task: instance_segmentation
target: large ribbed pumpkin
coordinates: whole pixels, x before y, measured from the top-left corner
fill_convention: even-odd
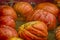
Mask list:
[[[15,22],[10,16],[1,16],[0,19],[0,25],[4,25],[11,26],[9,27],[15,28],[16,23]]]
[[[27,17],[26,21],[42,21],[47,24],[48,30],[52,30],[55,29],[56,25],[56,17],[52,14],[50,12],[40,9],[42,10],[38,9],[40,10],[35,10],[33,15],[32,15],[28,17]]]
[[[56,40],[60,40],[60,26],[58,26],[58,28],[56,30]]]
[[[17,19],[17,15],[13,8],[7,5],[1,5],[0,8],[0,16],[11,16],[14,20]]]
[[[57,17],[59,10],[56,5],[48,2],[44,2],[46,3],[43,3],[36,5],[35,9],[43,9],[53,14]]]
[[[18,35],[15,29],[12,28],[8,26],[3,25],[1,26],[0,27],[0,40],[6,40],[12,37],[18,37]]]
[[[25,17],[26,17],[32,14],[33,13],[33,9],[31,5],[27,2],[17,2],[14,6],[14,8],[17,12],[21,14]]]
[[[43,22],[39,21],[32,21],[34,22],[29,22],[20,26],[18,30],[18,33],[21,38],[25,40],[47,40],[48,35],[47,28],[47,27]]]

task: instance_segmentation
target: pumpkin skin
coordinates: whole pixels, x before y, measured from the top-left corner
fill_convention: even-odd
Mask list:
[[[12,37],[18,37],[18,35],[15,29],[12,28],[8,26],[4,25],[3,24],[0,28],[0,40],[6,40]]]
[[[47,2],[39,4],[34,8],[37,9],[43,9],[51,13],[57,17],[57,16],[59,12],[59,11],[58,7],[54,4]]]
[[[15,22],[10,16],[1,16],[0,19],[0,25],[4,25],[11,26],[9,27],[15,28],[16,23]]]
[[[47,30],[47,26],[42,22],[38,21],[32,21],[34,22],[29,22],[20,26],[18,30],[18,33],[21,38],[25,40],[47,40],[48,34]]]
[[[15,37],[11,38],[7,40],[23,40],[23,39]]]
[[[7,5],[1,5],[0,8],[0,16],[11,16],[15,21],[17,19],[17,15],[13,8]]]
[[[35,10],[33,15],[32,15],[29,17],[27,17],[26,21],[42,21],[47,24],[48,30],[52,30],[55,29],[56,25],[56,17],[52,14],[47,11],[40,9],[42,10],[38,9],[40,10]]]
[[[33,13],[33,9],[31,5],[27,2],[18,2],[14,5],[14,9],[19,13],[25,17],[26,17],[32,14]]]
[[[56,30],[56,40],[60,40],[60,26],[58,26]]]

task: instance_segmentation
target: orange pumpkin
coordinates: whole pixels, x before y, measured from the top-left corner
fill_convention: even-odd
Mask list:
[[[0,8],[0,16],[11,16],[14,20],[17,19],[17,15],[13,8],[7,5],[1,5]]]
[[[47,27],[43,22],[39,21],[32,21],[34,22],[29,22],[20,26],[18,30],[18,33],[21,38],[25,40],[47,40],[48,35],[47,28]]]
[[[0,40],[6,40],[12,37],[18,37],[18,35],[15,29],[12,28],[8,26],[3,25],[1,26],[0,27]]]
[[[38,9],[40,10],[35,10],[33,15],[32,15],[28,17],[27,17],[26,21],[42,21],[47,24],[48,30],[52,30],[55,29],[56,25],[56,17],[52,14],[50,12],[40,9],[42,10]]]
[[[58,28],[56,30],[56,40],[60,40],[60,26],[58,26]]]
[[[16,23],[15,22],[10,16],[1,16],[0,19],[0,25],[4,25],[11,26],[9,27],[15,28]]]
[[[17,12],[21,14],[25,17],[26,17],[32,14],[33,13],[33,9],[31,5],[27,2],[17,2],[14,6],[14,8]]]
[[[57,17],[57,16],[59,12],[59,11],[58,7],[54,4],[47,2],[39,4],[34,8],[37,9],[43,9],[53,14]]]

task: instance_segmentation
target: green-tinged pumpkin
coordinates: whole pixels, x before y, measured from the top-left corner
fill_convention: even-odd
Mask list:
[[[47,26],[42,22],[40,21],[32,21],[34,22],[29,22],[20,26],[18,30],[18,33],[21,38],[25,40],[47,40],[48,36]]]

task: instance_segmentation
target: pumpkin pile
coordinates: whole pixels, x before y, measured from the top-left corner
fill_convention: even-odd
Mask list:
[[[0,8],[0,26],[3,25],[9,26],[15,28],[15,20],[17,19],[17,15],[13,8],[7,5],[1,5]]]
[[[60,15],[59,15],[59,10],[58,7],[55,4],[52,3],[46,2],[45,3],[41,3],[37,5],[34,8],[29,3],[26,3],[26,2],[19,2],[14,5],[14,8],[21,15],[22,14],[22,16],[24,16],[26,22],[31,22],[31,21],[40,21],[43,22],[48,26],[46,26],[48,30],[54,30],[56,27],[57,26],[57,20],[59,24],[59,21],[60,21],[60,17],[59,17]],[[34,36],[31,37],[32,34],[35,34],[36,35],[35,32],[38,34],[37,32],[35,31],[36,29],[34,29],[35,27],[34,27],[33,24],[31,28],[30,27],[31,25],[30,24],[32,23],[29,24],[27,23],[27,24],[24,24],[22,26],[20,26],[19,31],[18,31],[21,38],[26,39],[26,40],[48,40],[43,38],[43,39],[34,38]],[[25,33],[24,35],[23,33]],[[26,28],[28,28],[26,29]],[[29,32],[27,33],[27,32]],[[33,8],[33,9],[32,8]],[[28,11],[27,10],[28,10]],[[57,17],[58,17],[58,18]],[[41,23],[42,24],[42,23]],[[28,25],[28,26],[27,25]],[[30,25],[30,26],[29,26]],[[41,25],[42,26],[42,25]],[[37,27],[37,26],[36,26]],[[33,28],[32,28],[33,27]],[[29,28],[30,28],[30,29]],[[30,30],[30,31],[29,31]],[[32,31],[31,30],[32,30]],[[30,31],[31,31],[31,32]],[[43,33],[42,34],[43,34]],[[47,37],[47,36],[46,36]],[[41,37],[42,38],[42,37]]]
[[[48,35],[49,31],[54,31],[57,25],[57,21],[60,25],[60,13],[59,15],[60,10],[59,9],[55,4],[47,2],[41,3],[35,6],[36,7],[31,7],[33,6],[29,3],[27,2],[18,2],[14,4],[13,7],[6,5],[0,5],[0,40],[48,40]],[[25,21],[22,21],[26,23],[21,25],[17,28],[19,30],[14,29],[16,28],[16,22],[14,22],[18,20],[16,20],[18,16],[18,15],[22,15],[24,20]],[[60,40],[60,30],[59,32],[60,28],[59,26],[55,32],[56,34],[56,39],[59,40]],[[21,17],[20,16],[20,18],[21,18]]]
[[[46,25],[47,23],[48,30],[52,30],[55,29],[56,25],[56,18],[59,12],[59,10],[57,6],[53,4],[48,2],[44,3],[41,3],[34,7],[36,8],[32,9],[32,7],[29,3],[23,2],[19,2],[14,5],[14,9],[25,17],[25,19],[27,22],[32,21],[43,21]],[[31,11],[30,12],[30,10],[31,10]],[[28,16],[27,17],[27,15],[28,15]]]
[[[9,6],[5,5],[1,5],[0,8],[0,40],[10,40],[10,38],[15,37],[17,38],[17,40],[18,40],[18,33],[17,32],[15,29],[15,24],[16,26],[15,20],[17,19],[17,15],[13,8]],[[11,40],[15,40],[13,39],[15,38],[11,39]],[[19,38],[19,40],[20,40],[20,39]]]

